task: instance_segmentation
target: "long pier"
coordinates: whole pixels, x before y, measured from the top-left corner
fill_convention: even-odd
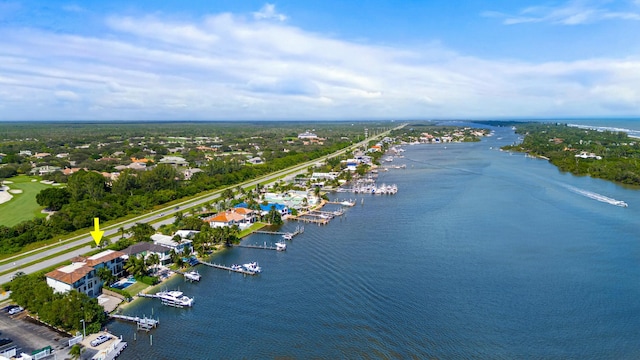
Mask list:
[[[304,227],[298,226],[297,226],[294,232],[290,232],[272,231],[262,231],[264,230],[255,231],[254,233],[262,234],[277,235],[286,235],[288,240],[290,240],[295,236],[303,233],[304,231]]]
[[[243,245],[237,244],[239,245],[233,245],[233,247],[246,248],[256,249],[271,250],[277,250],[277,248],[276,247],[268,246],[266,244],[261,246],[259,245]]]
[[[328,223],[329,223],[330,220],[326,218],[312,219],[302,217],[300,217],[308,214],[306,214],[302,214],[302,215],[294,217],[290,217],[290,219],[303,222],[312,223],[316,223],[320,225],[324,225]]]
[[[204,265],[223,270],[227,270],[231,272],[235,272],[244,274],[245,275],[257,275],[257,273],[256,272],[248,271],[244,269],[234,269],[230,267],[223,265],[219,264],[215,264],[202,261],[200,263]]]
[[[145,317],[131,316],[113,314],[108,316],[112,318],[124,321],[134,322],[137,323],[138,330],[143,330],[148,331],[158,326],[160,320]]]

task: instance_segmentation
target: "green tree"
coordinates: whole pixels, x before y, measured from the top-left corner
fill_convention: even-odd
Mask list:
[[[124,268],[127,272],[135,277],[147,276],[147,267],[144,258],[134,256],[130,256],[124,266]]]
[[[69,351],[69,356],[70,354],[71,358],[75,360],[80,359],[82,352],[82,348],[80,344],[74,344]]]
[[[97,276],[108,286],[110,286],[116,279],[116,278],[108,267],[102,266],[97,271]]]
[[[62,206],[68,204],[70,195],[69,191],[65,188],[57,188],[48,188],[41,191],[36,196],[36,200],[40,206],[44,206],[50,210],[55,211],[62,209]]]
[[[154,270],[153,272],[155,276],[155,274],[157,271],[157,266],[160,265],[160,259],[158,254],[156,253],[152,253],[147,257],[146,262],[147,260],[147,265],[152,266],[153,266]]]
[[[137,242],[144,241],[149,241],[151,235],[155,234],[155,229],[151,225],[147,223],[137,223],[131,227],[128,232],[132,234],[133,240]]]

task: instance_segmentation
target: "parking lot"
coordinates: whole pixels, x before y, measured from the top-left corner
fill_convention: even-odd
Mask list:
[[[13,315],[8,314],[8,308],[4,307],[0,310],[0,339],[8,338],[13,341],[4,345],[0,346],[0,352],[15,346],[19,355],[22,352],[29,354],[34,350],[41,349],[47,346],[51,346],[57,354],[57,358],[64,359],[68,354],[69,349],[68,344],[69,337],[65,334],[60,333],[44,325],[40,324],[35,320],[27,316],[27,312],[23,311]]]

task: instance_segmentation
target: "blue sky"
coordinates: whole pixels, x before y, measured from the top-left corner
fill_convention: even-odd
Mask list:
[[[165,1],[0,1],[0,120],[159,120],[182,119],[207,120],[260,119],[278,120],[331,119],[542,118],[640,116],[640,0],[546,1],[354,1],[317,0],[264,2],[251,0]]]

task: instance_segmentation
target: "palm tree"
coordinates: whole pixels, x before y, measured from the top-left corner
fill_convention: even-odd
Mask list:
[[[147,273],[146,263],[145,265],[145,259],[134,256],[131,256],[125,264],[124,269],[130,274],[134,276],[145,276]]]
[[[83,348],[79,345],[81,344],[74,344],[71,348],[69,352],[69,355],[72,357],[70,358],[75,360],[80,359],[82,352]]]
[[[116,278],[113,274],[109,268],[102,266],[104,267],[100,267],[97,271],[97,276],[108,286],[109,286],[114,282]]]
[[[124,227],[121,227],[118,229],[121,234],[121,239],[123,239],[125,234],[125,230]]]
[[[147,258],[146,263],[147,261],[147,264],[154,267],[154,275],[157,271],[157,267],[160,263],[160,259],[158,254],[156,253],[151,253]]]

